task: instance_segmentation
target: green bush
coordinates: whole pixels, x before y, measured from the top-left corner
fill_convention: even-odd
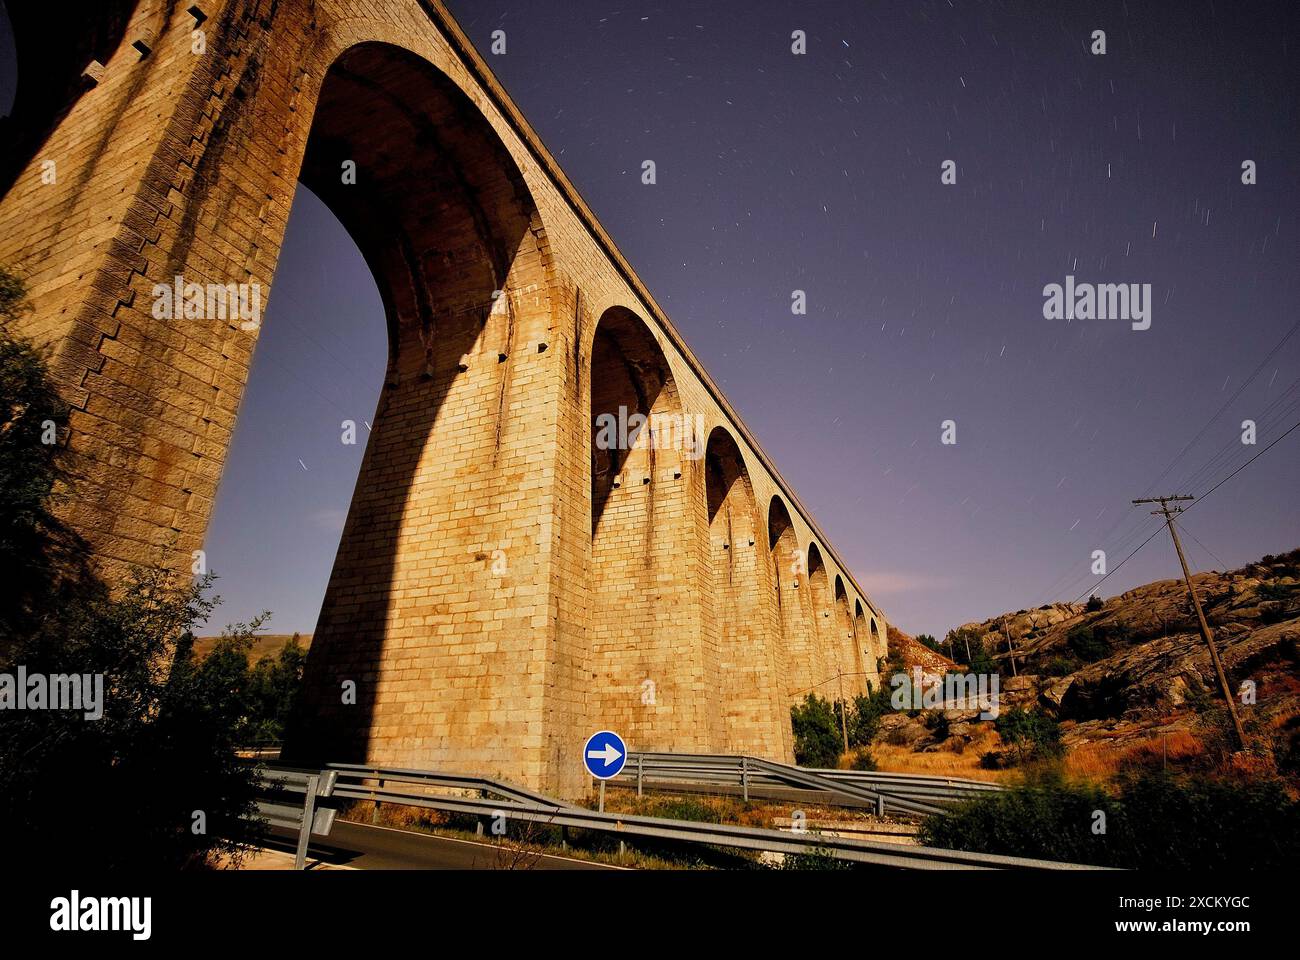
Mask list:
[[[950,722],[944,710],[932,710],[925,714],[924,724],[936,740],[941,742],[947,740],[950,735]]]
[[[879,732],[883,716],[892,711],[891,698],[891,691],[883,688],[867,695],[857,695],[854,699],[848,715],[848,727],[849,743],[851,747],[863,747],[872,744]]]
[[[843,743],[840,721],[835,707],[829,702],[810,692],[802,703],[791,708],[795,757],[796,763],[802,766],[821,768],[832,768],[836,766],[842,751]]]
[[[968,667],[969,673],[989,675],[1000,673],[997,664],[991,653],[981,643],[972,645],[972,654]]]
[[[1073,655],[1066,656],[1055,656],[1048,661],[1045,667],[1045,673],[1049,676],[1059,677],[1068,675],[1080,669],[1083,665],[1081,661]]]
[[[1059,723],[1054,719],[1036,708],[1013,707],[1009,710],[1001,712],[995,720],[995,728],[1004,742],[1010,747],[1015,759],[1020,762],[1032,759],[1042,759],[1060,756],[1064,751]]]
[[[1085,610],[1088,612],[1093,612],[1100,611],[1104,606],[1104,602],[1097,595],[1090,595],[1085,605]]]
[[[4,711],[0,719],[0,821],[12,835],[8,853],[52,863],[88,862],[104,869],[172,870],[209,864],[216,854],[238,855],[233,831],[255,841],[258,831],[247,833],[239,821],[254,811],[254,769],[238,760],[234,733],[244,711],[224,661],[196,661],[191,653],[193,624],[207,620],[216,602],[203,596],[209,583],[175,585],[159,570],[132,573],[118,597],[98,596],[51,614],[44,629],[21,637],[0,664],[0,671],[12,674],[20,664],[32,673],[102,675],[102,718],[89,720],[83,712],[60,710]]]
[[[859,749],[853,754],[850,764],[850,769],[857,771],[874,771],[878,770],[878,765],[869,749],[864,747]]]
[[[1089,663],[1095,662],[1105,658],[1110,654],[1110,647],[1105,638],[1099,630],[1095,630],[1090,626],[1080,625],[1070,630],[1066,639],[1070,651],[1082,662]]]
[[[999,793],[972,799],[953,808],[949,815],[928,818],[919,833],[922,844],[948,848],[1134,869],[1189,871],[1290,869],[1300,856],[1300,803],[1291,800],[1279,782],[1269,780],[1232,783],[1207,777],[1176,776],[1159,772],[1144,772],[1121,778],[1113,795],[1092,784],[1068,784],[1052,773]]]
[[[942,653],[941,645],[932,635],[924,634],[918,634],[915,638],[915,640],[933,651]]]
[[[253,644],[253,635],[265,622],[264,616],[237,633],[223,636],[203,661],[204,665],[222,672],[228,688],[241,704],[241,714],[234,733],[237,743],[247,746],[281,742],[298,698],[306,655],[296,636],[287,641],[277,654],[263,656],[251,667],[248,663],[248,654]]]

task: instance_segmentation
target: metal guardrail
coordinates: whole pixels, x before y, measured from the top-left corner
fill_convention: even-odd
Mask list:
[[[704,792],[710,787],[727,787],[729,793],[738,788],[747,800],[753,787],[756,794],[764,788],[785,787],[817,792],[828,802],[846,802],[855,806],[874,806],[879,815],[891,811],[919,817],[944,813],[948,805],[973,796],[1003,790],[999,785],[961,778],[947,778],[905,774],[804,768],[746,756],[660,753],[630,753],[621,775],[612,782],[626,785],[634,781],[639,792],[680,785]]]
[[[456,774],[349,764],[330,764],[327,771],[338,774],[332,793],[336,801],[347,799],[427,808],[487,818],[503,815],[512,820],[607,833],[623,838],[640,838],[699,843],[724,848],[794,854],[823,853],[842,859],[882,866],[927,869],[991,869],[1008,868],[1037,870],[1096,869],[1082,865],[914,846],[825,835],[810,831],[799,832],[594,811],[548,799],[502,781]],[[807,779],[824,782],[824,778],[808,773]],[[846,785],[843,789],[864,789]]]
[[[258,815],[274,825],[296,830],[298,834],[294,869],[304,870],[307,850],[311,835],[329,836],[335,819],[336,811],[331,803],[338,776],[336,772],[260,766],[257,803]]]

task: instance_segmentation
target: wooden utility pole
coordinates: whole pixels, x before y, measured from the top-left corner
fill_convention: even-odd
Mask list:
[[[1150,513],[1163,516],[1175,547],[1192,603],[1196,613],[1201,634],[1208,648],[1221,690],[1231,717],[1238,749],[1245,749],[1246,743],[1245,734],[1210,629],[1190,577],[1190,573],[1173,520],[1174,516],[1184,511],[1181,506],[1169,507],[1171,502],[1195,500],[1189,495],[1134,499],[1133,504],[1150,503],[1160,503],[1160,509]]]
[[[844,752],[847,754],[849,750],[849,744],[847,732],[846,710],[847,704],[845,697],[843,683],[843,674],[841,670],[836,672],[839,683],[841,714],[841,721]]]
[[[1001,625],[1008,645],[1013,672],[1013,676],[1018,676],[1018,672],[1015,657],[1015,650],[1011,640],[1005,617],[1003,617]]]

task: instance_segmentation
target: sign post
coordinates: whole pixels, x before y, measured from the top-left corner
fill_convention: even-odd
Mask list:
[[[611,731],[605,730],[592,734],[584,744],[582,755],[585,768],[592,777],[599,781],[599,811],[604,813],[605,782],[620,774],[626,762],[627,754],[626,744],[619,735]]]

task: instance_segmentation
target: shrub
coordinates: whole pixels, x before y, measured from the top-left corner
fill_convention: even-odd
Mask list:
[[[968,667],[969,672],[977,674],[985,674],[990,675],[999,673],[997,664],[991,653],[987,650],[981,642],[977,642],[972,648],[972,653]]]
[[[945,712],[941,710],[928,711],[925,717],[924,723],[935,739],[939,741],[947,740],[950,735],[950,723]]]
[[[942,652],[940,643],[936,640],[934,636],[926,634],[918,634],[915,638],[917,642],[936,652]]]
[[[1037,708],[1025,709],[1019,706],[1000,713],[995,722],[995,728],[1004,742],[1010,746],[1017,761],[1057,757],[1064,753],[1059,723]]]
[[[875,739],[879,732],[882,717],[892,710],[890,691],[883,688],[868,695],[859,695],[855,697],[848,717],[848,729],[850,747],[862,747],[870,745]]]
[[[1234,783],[1203,776],[1179,776],[1157,772],[1144,772],[1120,777],[1114,796],[1093,784],[1068,784],[1052,773],[1000,793],[969,800],[953,808],[948,816],[935,816],[922,823],[920,842],[939,847],[1134,869],[1189,871],[1289,869],[1300,855],[1300,807],[1277,780],[1252,780]]]
[[[837,765],[843,746],[839,718],[832,703],[809,692],[802,703],[791,708],[795,758],[797,765],[819,768],[832,768]]]
[[[1093,612],[1100,611],[1104,606],[1104,602],[1097,595],[1090,595],[1085,605],[1085,610],[1088,612]]]
[[[1110,652],[1110,647],[1105,638],[1090,626],[1080,625],[1070,630],[1066,639],[1070,651],[1084,663],[1090,663],[1098,661],[1108,656]]]
[[[869,749],[864,747],[859,749],[854,753],[850,762],[850,769],[857,771],[874,771],[878,770],[878,765]]]
[[[287,641],[277,654],[263,656],[247,673],[243,683],[245,715],[236,732],[239,742],[246,744],[257,743],[277,743],[283,740],[285,729],[296,707],[301,684],[306,653],[295,636]]]
[[[1056,656],[1049,660],[1045,667],[1045,671],[1048,676],[1060,677],[1068,675],[1076,671],[1084,664],[1073,655],[1068,656]]]
[[[1116,811],[1116,803],[1097,786],[1071,786],[1050,774],[1000,792],[955,804],[946,815],[937,815],[924,820],[917,838],[926,846],[1108,866],[1114,859],[1111,834],[1093,834],[1094,811],[1101,810],[1110,822]]]
[[[135,572],[123,586],[120,598],[99,596],[52,615],[45,630],[23,636],[0,665],[9,674],[21,663],[30,673],[102,675],[102,716],[92,721],[79,711],[46,710],[6,711],[0,721],[0,819],[13,834],[10,854],[26,853],[47,862],[91,862],[104,869],[170,870],[209,864],[217,853],[238,856],[240,849],[232,839],[239,820],[254,811],[255,771],[238,760],[234,733],[244,710],[224,661],[196,661],[192,655],[192,626],[208,617],[216,603],[203,595],[209,583],[173,585],[162,571]],[[205,830],[195,833],[195,811],[202,811]]]

